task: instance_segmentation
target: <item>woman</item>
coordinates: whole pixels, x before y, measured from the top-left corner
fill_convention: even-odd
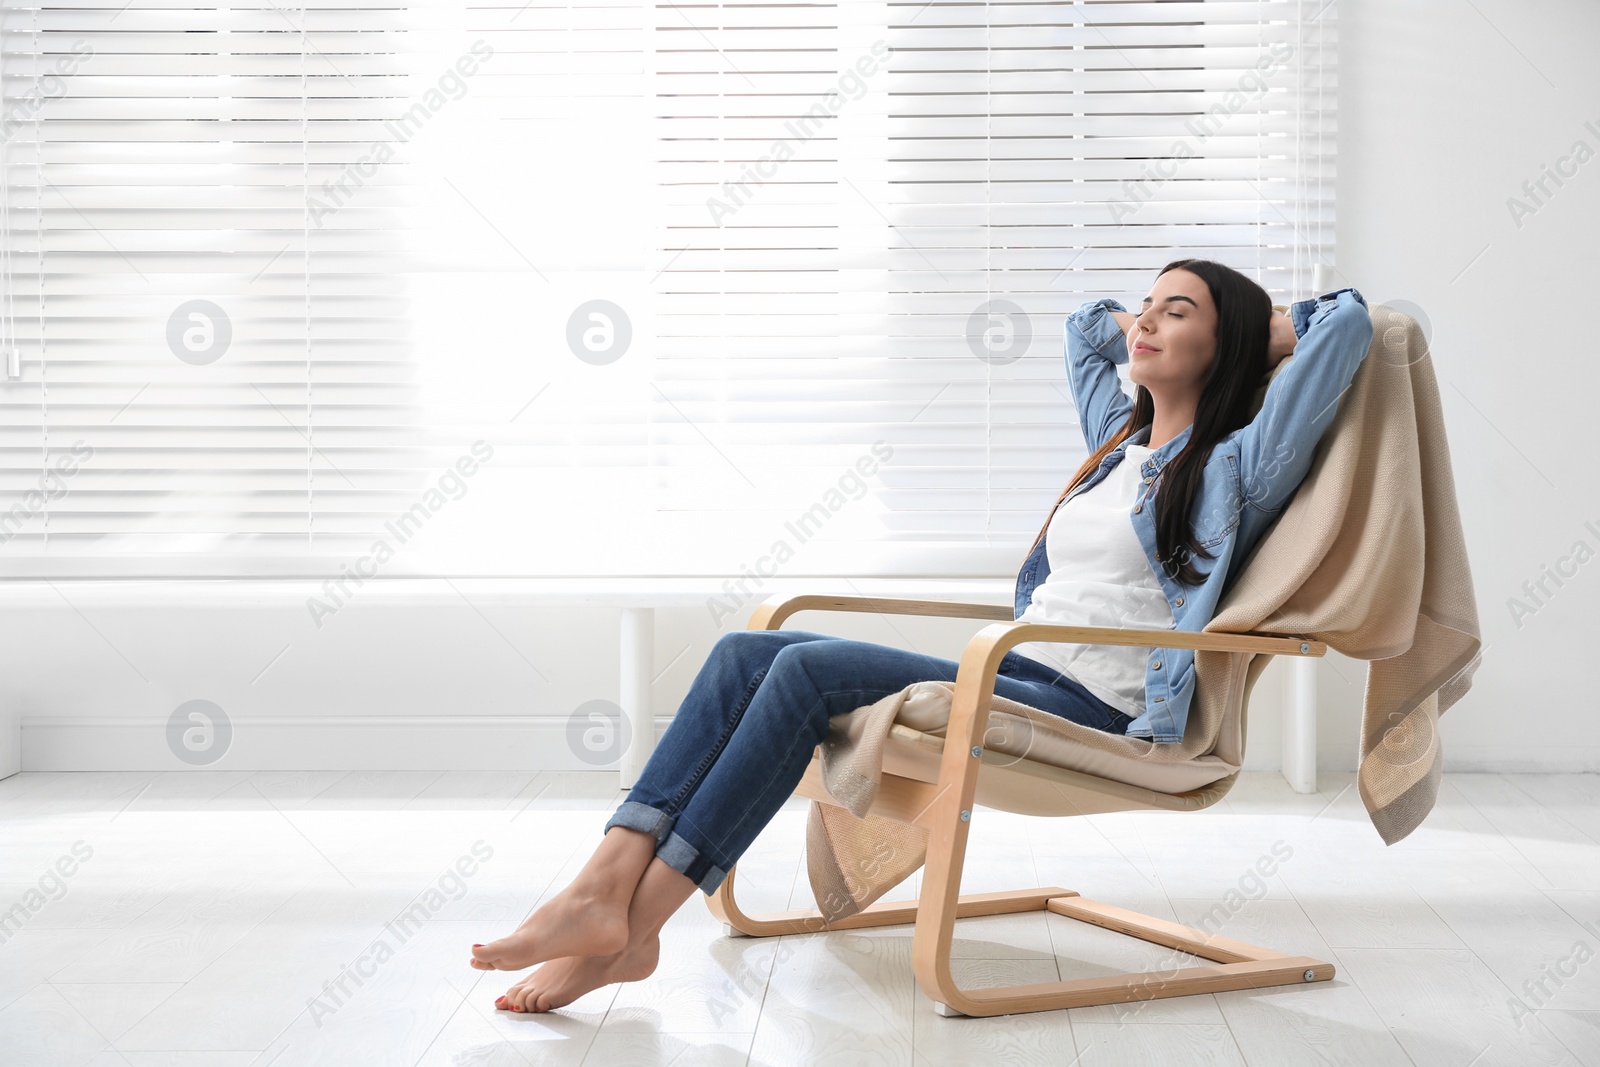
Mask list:
[[[1090,456],[1060,497],[1018,578],[1018,619],[1031,622],[1201,629],[1216,606],[1233,553],[1248,550],[1309,468],[1310,454],[1371,338],[1364,300],[1351,288],[1276,314],[1266,291],[1242,274],[1209,260],[1183,259],[1165,266],[1137,314],[1107,298],[1087,304],[1067,318],[1068,369]],[[698,887],[708,896],[793,791],[834,715],[847,713],[918,681],[956,679],[958,662],[803,630],[729,632],[719,638],[632,791],[607,824],[600,845],[574,881],[503,940],[472,946],[472,967],[513,971],[545,963],[495,1001],[498,1008],[520,1012],[556,1009],[605,984],[643,979],[657,966],[660,928]],[[1180,741],[1188,691],[1177,650],[1025,643],[1005,654],[995,680],[995,693],[1102,731]],[[1261,378],[1302,342],[1304,355],[1275,380],[1256,419],[1249,412]],[[1129,360],[1137,397],[1128,399],[1111,364]]]

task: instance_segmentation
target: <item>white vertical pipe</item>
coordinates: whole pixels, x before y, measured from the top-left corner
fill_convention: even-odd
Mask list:
[[[650,675],[653,668],[654,610],[647,607],[622,609],[620,633],[620,703],[628,725],[628,741],[618,760],[622,789],[632,788],[655,746],[654,725],[650,699]]]
[[[1295,792],[1308,794],[1317,792],[1316,697],[1316,667],[1318,659],[1314,657],[1293,657],[1288,685],[1289,696],[1282,737],[1282,769],[1285,779]]]
[[[1314,264],[1313,271],[1313,290],[1312,297],[1319,296],[1333,288],[1333,265],[1319,261]]]
[[[1282,739],[1282,771],[1289,785],[1298,793],[1316,793],[1317,751],[1317,724],[1316,703],[1318,658],[1312,657],[1295,657],[1291,665],[1287,706]],[[1333,288],[1333,270],[1331,265],[1318,261],[1313,268],[1313,297],[1319,296]]]

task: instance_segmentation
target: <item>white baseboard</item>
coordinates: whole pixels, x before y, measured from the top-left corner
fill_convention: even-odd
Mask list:
[[[567,719],[549,716],[355,716],[323,717],[233,717],[231,739],[222,757],[197,769],[234,770],[394,769],[399,770],[601,770],[617,768],[616,758],[597,764],[580,759],[569,743]],[[125,770],[195,770],[168,749],[166,717],[27,717],[20,721],[21,770],[30,771]],[[658,738],[669,719],[657,717]]]

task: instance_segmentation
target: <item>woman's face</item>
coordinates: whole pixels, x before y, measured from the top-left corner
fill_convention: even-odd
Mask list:
[[[1207,285],[1199,276],[1177,267],[1159,276],[1144,301],[1127,336],[1130,380],[1159,395],[1197,391],[1216,356],[1218,314]]]

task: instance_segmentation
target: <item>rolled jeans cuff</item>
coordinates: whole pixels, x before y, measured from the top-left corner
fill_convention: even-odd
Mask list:
[[[634,801],[625,801],[606,824],[602,833],[607,833],[613,826],[620,826],[648,834],[654,838],[658,851],[666,840],[676,820],[675,816],[646,804]]]
[[[677,817],[649,805],[633,801],[625,801],[606,824],[603,832],[607,832],[614,826],[626,827],[652,836],[656,842],[656,857],[695,883],[708,896],[714,894],[728,873],[703,855],[700,850],[672,830]]]
[[[717,865],[684,838],[674,832],[669,834],[666,841],[657,849],[656,856],[668,865],[695,883],[708,896],[713,895],[726,877],[727,871]]]

